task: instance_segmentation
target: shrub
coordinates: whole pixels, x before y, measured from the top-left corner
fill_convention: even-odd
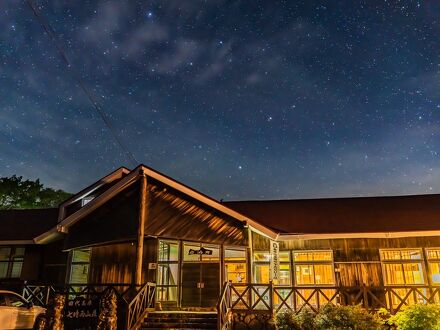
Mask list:
[[[290,310],[285,309],[287,310],[283,310],[277,314],[275,319],[275,323],[278,330],[302,330],[302,329],[296,320],[296,315]]]
[[[420,305],[412,305],[405,308],[401,311],[390,317],[387,323],[390,325],[395,325],[398,330],[440,330],[440,305],[436,305],[432,304],[423,305],[419,304]]]
[[[313,312],[310,308],[304,308],[296,315],[290,311],[284,311],[276,315],[276,324],[279,330],[285,330],[289,329],[298,330],[337,330],[347,329],[354,330],[374,330],[383,329],[383,321],[376,315],[368,313],[367,311],[359,306],[336,306],[331,304],[327,304],[319,310],[317,314]]]
[[[380,318],[373,314],[368,313],[367,311],[359,306],[336,306],[331,304],[327,304],[320,310],[315,319],[315,325],[317,330],[338,329],[369,330],[374,330],[381,329],[383,323]]]

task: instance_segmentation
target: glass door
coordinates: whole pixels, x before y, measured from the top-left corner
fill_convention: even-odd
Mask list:
[[[209,245],[194,243],[184,243],[183,250],[182,279],[182,289],[181,306],[185,308],[191,307],[206,308],[215,307],[220,293],[220,250],[218,246]]]
[[[157,301],[173,301],[177,303],[178,299],[179,259],[179,243],[176,241],[167,241],[159,240],[158,254],[157,287]]]

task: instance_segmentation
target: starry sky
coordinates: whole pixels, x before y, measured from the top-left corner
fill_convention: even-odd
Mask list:
[[[218,199],[271,199],[440,193],[440,1],[312,1],[223,1],[219,0],[93,1],[36,1],[38,10],[51,27],[72,65],[69,69],[26,2],[21,0],[1,0],[0,5],[0,176],[16,174],[32,179],[39,178],[48,186],[75,192],[122,165],[134,168],[71,74],[75,70],[98,102],[120,138],[139,163],[143,163]]]

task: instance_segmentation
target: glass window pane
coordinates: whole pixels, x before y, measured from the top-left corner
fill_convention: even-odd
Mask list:
[[[424,284],[424,280],[422,264],[420,263],[404,263],[403,266],[406,284]]]
[[[333,259],[332,255],[332,251],[302,251],[298,252],[294,252],[294,261],[299,262],[306,261],[304,262],[311,261],[317,261],[315,262],[324,261],[332,261]]]
[[[86,250],[74,250],[73,252],[72,259],[72,263],[81,262],[83,262],[88,263],[90,260],[90,250],[88,249]]]
[[[0,248],[0,261],[9,261],[10,256],[11,252],[11,248],[7,247],[2,247],[4,248]]]
[[[228,261],[241,261],[246,260],[246,250],[227,249],[225,249],[225,260]]]
[[[264,283],[269,283],[270,279],[269,264],[254,264],[254,272],[255,282],[263,284]]]
[[[0,262],[0,278],[5,278],[7,277],[8,267],[9,263],[7,262]]]
[[[332,265],[328,264],[315,264],[314,266],[315,282],[316,285],[331,285],[335,283],[334,280],[334,274]]]
[[[270,257],[270,253],[268,252],[254,252],[254,261],[264,261],[269,262],[271,258]]]
[[[159,251],[158,260],[161,261],[178,261],[179,255],[179,251],[178,244],[177,242],[159,241]]]
[[[279,258],[280,262],[289,262],[290,260],[290,252],[288,251],[283,251],[281,252],[280,250],[279,254]]]
[[[431,276],[431,279],[433,284],[440,284],[440,263],[438,262],[430,262],[429,265],[430,270],[432,278]]]
[[[203,261],[219,261],[220,259],[220,251],[219,247],[215,246],[203,245],[201,249],[202,252],[204,252],[201,256]]]
[[[198,245],[194,245],[184,243],[184,261],[200,261],[201,259],[201,257],[199,253],[197,252],[200,250],[200,246]]]
[[[14,255],[15,256],[17,257],[20,256],[24,257],[25,252],[25,248],[23,247],[18,247],[20,248],[15,248]]]
[[[178,283],[178,264],[159,264],[158,267],[158,277],[157,281],[158,285],[177,285]]]
[[[440,259],[440,249],[427,249],[427,258],[430,259]]]
[[[71,266],[70,283],[75,284],[85,284],[88,282],[88,278],[89,266],[88,264],[72,264]]]
[[[296,284],[301,285],[314,285],[314,278],[313,265],[301,264],[302,265],[297,265],[295,269],[296,271]]]
[[[25,301],[20,297],[16,295],[10,294],[6,294],[7,297],[9,301],[9,305],[15,307],[21,307],[26,305]]]
[[[381,251],[382,259],[385,260],[418,260],[422,259],[422,253],[420,249],[406,250],[401,250],[395,249],[393,250],[383,250]]]
[[[226,279],[227,281],[231,281],[234,283],[246,283],[247,274],[246,267],[246,263],[227,263],[225,264],[226,272]]]
[[[281,263],[280,266],[279,278],[277,283],[280,285],[291,285],[291,276],[290,265]]]
[[[22,269],[23,262],[21,261],[15,261],[12,263],[11,274],[10,278],[20,278]]]

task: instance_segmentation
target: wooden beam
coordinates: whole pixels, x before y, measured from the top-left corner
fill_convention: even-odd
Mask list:
[[[136,250],[136,261],[135,270],[134,285],[142,285],[142,276],[143,254],[144,236],[146,215],[147,209],[147,200],[148,196],[147,187],[147,178],[144,172],[141,169],[140,178],[140,194],[139,209],[138,226],[138,230]]]

